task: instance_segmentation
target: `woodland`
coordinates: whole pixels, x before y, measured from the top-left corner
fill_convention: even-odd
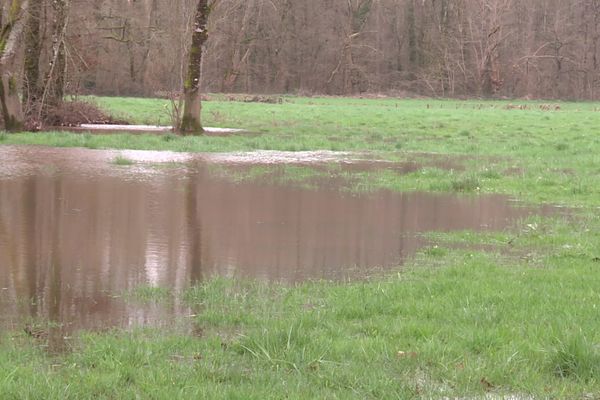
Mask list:
[[[347,95],[362,93],[379,93],[436,97],[480,97],[598,99],[600,83],[600,0],[373,0],[218,0],[212,4],[203,70],[202,89],[212,92],[277,93]],[[72,21],[67,40],[70,50],[71,89],[106,95],[155,95],[181,88],[192,5],[189,0],[160,1],[156,0],[76,0],[71,7]]]
[[[222,92],[348,95],[378,93],[397,96],[598,99],[599,77],[600,1],[596,0],[305,0],[213,0],[205,4],[210,15],[202,64],[202,91]],[[21,91],[25,110],[31,109],[36,96],[59,98],[63,94],[83,94],[164,97],[178,93],[185,85],[197,0],[160,0],[3,0],[2,73],[16,74],[10,87]],[[23,36],[13,54],[7,46],[10,31],[23,30]]]

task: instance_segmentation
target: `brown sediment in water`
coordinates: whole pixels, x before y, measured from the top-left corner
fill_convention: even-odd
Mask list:
[[[0,299],[0,326],[7,326],[29,317],[56,321],[72,329],[97,329],[108,326],[128,327],[137,325],[169,323],[174,315],[186,315],[190,311],[177,300],[167,304],[141,305],[116,296],[142,285],[171,288],[175,293],[212,276],[240,277],[289,282],[317,279],[339,280],[362,277],[376,271],[395,268],[424,245],[420,233],[431,231],[504,229],[519,218],[545,211],[537,208],[514,207],[505,196],[460,196],[420,193],[405,194],[383,191],[359,195],[340,192],[333,184],[310,190],[261,182],[232,183],[210,174],[210,162],[230,162],[232,156],[179,154],[166,152],[106,151],[36,147],[0,146]],[[121,167],[110,162],[118,154],[137,162],[133,166]],[[156,169],[146,163],[178,163],[176,168]]]

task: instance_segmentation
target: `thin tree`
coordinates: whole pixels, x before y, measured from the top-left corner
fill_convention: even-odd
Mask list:
[[[66,54],[65,41],[69,19],[70,0],[53,0],[52,7],[54,18],[52,25],[52,42],[50,60],[44,83],[39,105],[38,114],[39,119],[43,118],[46,107],[56,107],[63,103],[65,86],[66,64]]]
[[[44,5],[44,0],[41,0],[32,2],[29,8],[29,15],[25,31],[24,73],[23,92],[23,105],[26,113],[34,113],[33,107],[39,99],[40,95],[40,60],[42,49],[42,37],[41,33],[42,17],[42,13]]]
[[[199,0],[197,5],[193,22],[192,41],[189,53],[187,76],[184,85],[184,109],[179,128],[179,132],[183,135],[199,135],[204,132],[201,122],[201,99],[200,86],[202,55],[203,47],[208,38],[208,33],[207,28],[208,18],[211,8],[208,3],[208,0]]]

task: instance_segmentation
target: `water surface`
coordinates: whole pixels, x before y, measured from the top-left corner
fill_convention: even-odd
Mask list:
[[[177,300],[161,305],[143,305],[124,300],[122,294],[141,285],[166,287],[176,292],[212,276],[245,277],[273,281],[297,282],[309,279],[342,279],[363,277],[374,272],[397,267],[424,244],[418,235],[424,232],[456,230],[501,230],[523,216],[543,211],[518,207],[502,196],[465,196],[419,193],[404,194],[385,191],[358,195],[340,191],[334,184],[310,190],[258,182],[236,184],[211,174],[211,164],[233,159],[222,155],[195,155],[164,152],[120,152],[36,147],[0,146],[0,325],[15,327],[28,317],[54,320],[72,328],[101,329],[106,327],[169,323],[172,317],[191,312]],[[119,154],[139,162],[129,166],[117,166],[111,161]]]

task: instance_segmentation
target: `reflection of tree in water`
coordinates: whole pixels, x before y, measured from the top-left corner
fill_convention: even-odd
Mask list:
[[[214,261],[211,253],[209,231],[206,227],[203,211],[215,212],[211,202],[215,200],[209,197],[207,191],[211,190],[218,192],[220,186],[215,186],[208,169],[205,163],[198,162],[190,165],[186,178],[187,183],[186,187],[185,206],[184,216],[186,223],[188,250],[188,262],[190,274],[190,280],[189,282],[192,286],[201,282],[205,279],[206,267],[213,267]]]
[[[58,352],[63,351],[65,347],[62,309],[62,269],[60,243],[63,210],[61,202],[62,196],[62,187],[59,179],[43,180],[34,177],[28,179],[23,183],[21,217],[23,224],[21,261],[12,263],[15,275],[22,275],[24,280],[23,284],[14,284],[17,302],[20,306],[19,315],[25,319],[29,319],[24,328],[28,334],[42,341],[47,341],[47,349],[51,352]],[[43,235],[46,226],[50,226],[51,236]],[[43,257],[40,251],[47,252],[48,257]],[[44,192],[44,197],[38,194]]]
[[[198,182],[201,178],[204,168],[199,167],[190,169],[187,175],[186,200],[186,208],[187,213],[186,226],[188,236],[189,254],[190,284],[194,285],[202,281],[202,221],[201,216],[198,210]]]
[[[510,219],[529,214],[527,209],[514,209],[501,197],[456,198],[448,195],[402,194],[382,192],[361,196],[348,195],[331,188],[312,190],[258,182],[234,183],[221,179],[200,162],[186,166],[185,172],[168,170],[146,181],[130,174],[131,170],[116,170],[117,176],[99,174],[91,177],[75,173],[54,174],[45,169],[32,177],[24,175],[19,179],[0,180],[0,284],[8,289],[2,292],[2,321],[17,322],[23,317],[68,324],[64,331],[79,329],[101,329],[106,326],[136,326],[142,324],[169,324],[174,316],[202,310],[190,310],[178,295],[168,304],[145,306],[124,300],[119,295],[142,284],[173,289],[177,293],[214,275],[246,276],[270,280],[300,281],[307,278],[343,279],[370,273],[373,268],[395,266],[423,244],[417,233],[435,230],[498,229],[506,226]],[[60,171],[77,171],[78,165],[48,157],[43,162],[61,166]]]
[[[3,199],[3,205],[9,205],[8,212],[4,218],[0,213],[0,237],[4,243],[1,250],[5,257],[3,261],[10,270],[8,277],[12,288],[11,299],[16,309],[16,315],[26,318],[38,318],[40,299],[44,289],[40,286],[41,275],[38,270],[38,226],[37,222],[38,214],[38,205],[37,198],[38,180],[34,177],[28,177],[6,192],[14,195]],[[14,220],[22,222],[19,230],[14,228]]]
[[[48,265],[49,275],[47,303],[48,301],[48,330],[49,328],[48,344],[50,352],[61,352],[65,347],[63,324],[61,311],[62,295],[62,268],[60,242],[63,210],[62,203],[62,188],[61,183],[58,179],[54,179],[53,184],[52,209],[52,219],[51,223],[52,229],[50,265]]]
[[[28,311],[27,315],[34,317],[38,315],[38,304],[39,300],[38,285],[38,257],[36,232],[37,198],[37,182],[36,178],[32,177],[27,179],[24,184],[23,219],[26,225],[24,231],[26,236],[24,242],[26,248],[23,254],[25,267],[24,272],[26,277],[25,282],[27,289],[26,293],[17,293],[18,297],[28,299],[27,303]]]
[[[206,169],[204,166],[196,165],[189,168],[187,176],[186,199],[185,210],[187,211],[186,228],[188,237],[189,257],[190,285],[193,286],[201,283],[203,279],[203,245],[202,247],[203,231],[202,216],[198,209],[199,205],[199,190],[202,190],[197,183],[200,181],[206,182]],[[192,333],[196,336],[201,336],[203,332],[202,328],[196,324],[192,325]],[[200,313],[201,309],[192,309],[194,314]]]
[[[19,190],[4,190],[0,189],[0,256],[3,256],[0,260],[1,271],[7,273],[6,280],[7,278],[6,286],[13,290],[0,292],[0,300],[3,308],[9,308],[10,311],[0,314],[3,323],[12,323],[14,315],[29,315],[28,310],[24,310],[29,302],[24,304],[19,299],[29,299],[29,294],[23,297],[19,280],[20,275],[17,266],[20,262],[19,258],[18,243],[20,242],[19,231],[14,228],[11,220],[20,213],[24,216],[26,208],[17,206],[24,204],[16,198],[15,193],[19,193]],[[26,290],[30,290],[26,276]],[[26,231],[25,228],[20,231],[22,233]]]

